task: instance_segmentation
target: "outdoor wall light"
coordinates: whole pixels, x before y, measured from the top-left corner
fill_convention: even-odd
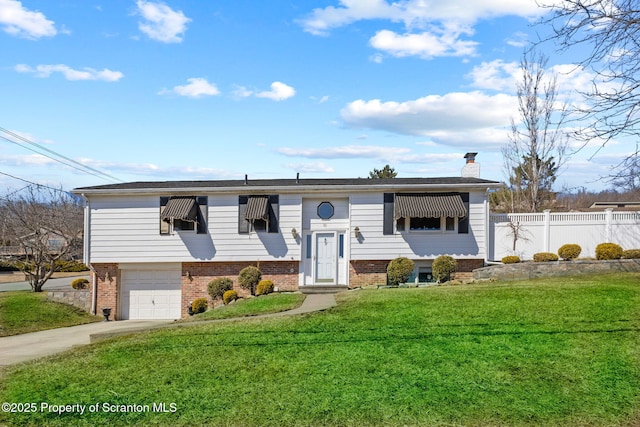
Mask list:
[[[193,281],[193,277],[189,271],[187,271],[186,274],[187,279],[192,282]]]
[[[293,238],[296,239],[300,236],[299,235],[295,227],[293,229],[292,227],[291,233]]]
[[[354,234],[356,239],[360,237],[361,236],[359,227],[357,225],[354,229]]]
[[[109,272],[107,271],[105,275],[105,281],[107,281],[111,283],[113,280],[113,279]]]

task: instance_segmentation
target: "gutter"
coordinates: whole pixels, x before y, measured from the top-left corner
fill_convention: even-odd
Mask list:
[[[123,189],[83,189],[81,193],[72,190],[73,194],[90,195],[140,195],[209,193],[210,194],[223,194],[227,193],[240,194],[273,194],[328,193],[377,192],[382,191],[391,192],[400,191],[449,190],[454,191],[487,189],[500,187],[502,183],[496,182],[494,183],[486,183],[466,184],[455,183],[449,184],[404,184],[392,185],[388,184],[358,185],[313,185],[283,186],[252,186],[214,187],[199,186],[189,187],[174,187]]]

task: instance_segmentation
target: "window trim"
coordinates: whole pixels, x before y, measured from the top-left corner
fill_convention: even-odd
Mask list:
[[[197,211],[197,222],[193,222],[193,229],[187,229],[175,228],[174,221],[169,222],[163,221],[162,216],[163,211],[171,198],[172,197],[178,197],[174,195],[170,196],[161,196],[159,199],[159,235],[174,235],[178,233],[183,234],[208,234],[208,210],[209,206],[208,201],[208,196],[202,196],[192,195],[183,197],[191,197],[194,199]]]
[[[453,217],[439,217],[440,221],[440,229],[411,229],[410,225],[412,217],[407,218],[399,218],[396,220],[394,225],[397,233],[424,234],[457,234],[458,232],[459,218]],[[454,218],[454,228],[451,230],[446,230],[446,218]],[[404,228],[398,227],[398,222],[402,220],[404,223]]]
[[[247,208],[248,200],[252,197],[264,197],[265,195],[259,194],[238,195],[238,234],[245,235],[255,233],[279,233],[279,218],[280,214],[279,209],[279,195],[266,195],[268,199],[267,206],[269,218],[265,220],[249,220],[244,217]],[[265,226],[255,230],[255,221],[264,222]]]

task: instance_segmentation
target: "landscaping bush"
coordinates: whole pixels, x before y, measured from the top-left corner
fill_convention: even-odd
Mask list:
[[[521,261],[519,256],[511,255],[513,256],[506,256],[501,259],[501,262],[504,264],[509,264],[520,263]]]
[[[15,265],[9,262],[2,261],[1,263],[0,261],[0,271],[19,271],[19,268]]]
[[[217,278],[208,283],[208,293],[214,301],[223,298],[224,293],[232,289],[233,287],[233,283],[232,279],[225,277]]]
[[[533,255],[533,261],[536,262],[543,262],[558,261],[559,257],[555,253],[547,252],[541,252]]]
[[[246,290],[250,291],[251,295],[255,295],[256,286],[259,282],[261,278],[261,271],[257,267],[253,266],[249,266],[244,268],[240,271],[238,279],[240,287]]]
[[[623,250],[621,246],[617,244],[613,243],[602,243],[596,246],[596,258],[599,260],[609,260],[620,259],[623,254]]]
[[[202,313],[206,311],[208,307],[208,303],[206,299],[207,298],[196,298],[191,304],[191,308],[193,313],[196,314]]]
[[[446,255],[441,255],[434,260],[432,266],[432,273],[436,281],[439,282],[449,281],[451,278],[451,274],[457,270],[457,261],[450,256]]]
[[[71,287],[76,290],[88,289],[89,282],[87,279],[83,278],[79,278],[74,280],[71,282]]]
[[[258,283],[256,291],[256,295],[265,295],[274,292],[274,285],[272,281],[270,280],[262,280]]]
[[[409,278],[413,272],[415,265],[413,261],[405,257],[394,258],[388,265],[387,268],[387,280],[389,285],[393,286],[397,286],[401,283],[405,283]]]
[[[624,250],[623,253],[622,258],[627,259],[640,259],[640,249],[630,249],[628,250]]]
[[[54,267],[56,272],[81,272],[89,270],[85,264],[79,261],[61,260],[56,260],[54,263]]]
[[[238,295],[236,291],[234,290],[227,290],[223,295],[223,303],[226,305],[233,301],[237,300],[238,299]]]
[[[565,260],[572,260],[577,258],[580,254],[582,249],[578,244],[565,244],[558,249],[558,253],[559,257]]]

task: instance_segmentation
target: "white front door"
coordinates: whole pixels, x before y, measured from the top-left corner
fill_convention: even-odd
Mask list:
[[[315,282],[321,284],[336,284],[336,279],[337,265],[335,232],[319,232],[315,234]]]

